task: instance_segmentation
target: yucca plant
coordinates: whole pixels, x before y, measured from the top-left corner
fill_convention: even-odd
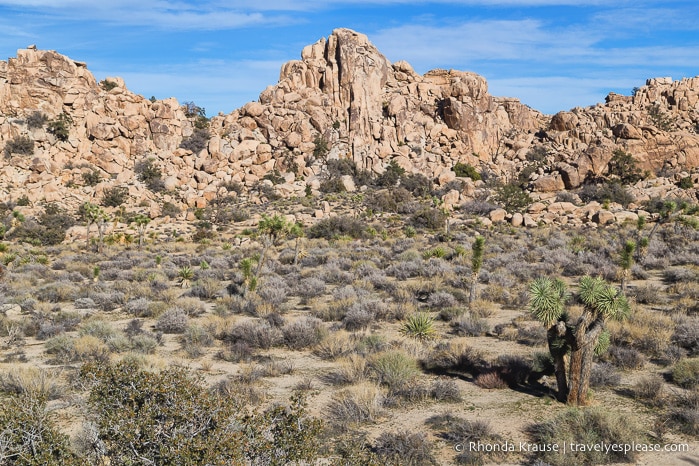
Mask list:
[[[407,317],[400,330],[402,334],[411,338],[414,338],[420,341],[425,341],[433,339],[436,335],[436,331],[434,327],[434,320],[430,315],[420,312]]]
[[[194,272],[192,268],[188,266],[184,266],[179,269],[178,274],[179,283],[182,288],[186,288],[189,287],[194,276]]]

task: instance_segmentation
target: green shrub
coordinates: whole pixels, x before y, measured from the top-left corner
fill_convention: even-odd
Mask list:
[[[610,202],[617,203],[625,207],[629,204],[634,201],[633,197],[620,182],[615,181],[598,184],[590,184],[583,186],[583,187],[578,194],[581,200],[586,203],[593,201],[596,201],[601,203]]]
[[[635,160],[631,154],[625,152],[621,149],[617,149],[613,153],[612,157],[608,165],[608,175],[613,178],[618,179],[623,184],[633,184],[643,179],[642,173]]]
[[[367,236],[365,223],[358,219],[344,216],[337,216],[322,219],[314,225],[308,231],[308,238],[324,238],[330,240],[342,236],[348,236],[355,239],[363,238]]]
[[[119,86],[116,82],[107,80],[106,79],[99,82],[100,86],[104,91],[108,92],[117,87]]]
[[[160,168],[156,164],[155,158],[149,157],[136,163],[134,168],[139,180],[146,184],[151,191],[158,192],[164,190],[164,183],[162,179],[162,173]]]
[[[400,186],[416,197],[428,197],[432,195],[433,191],[433,184],[427,177],[420,173],[406,174],[400,178]]]
[[[184,368],[172,368],[156,373],[143,371],[133,364],[85,364],[81,370],[81,377],[92,384],[89,397],[89,404],[94,414],[99,439],[111,464],[141,464],[144,457],[158,464],[249,464],[254,458],[255,464],[303,464],[316,458],[319,446],[317,439],[321,426],[321,422],[306,416],[303,398],[293,397],[290,406],[274,406],[262,412],[241,409],[244,401],[238,391],[230,391],[224,396],[206,389],[200,378],[190,377]]]
[[[101,176],[99,171],[95,169],[91,169],[90,171],[82,172],[81,175],[86,186],[94,186],[98,184],[101,180]]]
[[[682,189],[690,189],[694,187],[694,183],[691,176],[687,176],[680,179],[678,183],[678,187]]]
[[[54,135],[58,140],[63,141],[67,141],[69,136],[69,128],[73,123],[72,119],[69,115],[65,113],[61,113],[56,119],[50,121],[47,128],[48,132]]]
[[[405,174],[405,170],[401,167],[392,159],[386,167],[384,172],[377,178],[376,183],[379,187],[394,187],[402,176]]]
[[[683,359],[676,363],[672,370],[672,378],[673,382],[682,387],[689,388],[696,387],[699,383],[699,358]]]
[[[328,141],[322,136],[317,136],[314,140],[315,148],[314,146],[313,155],[314,159],[325,160],[329,151]]]
[[[128,197],[128,188],[124,186],[117,186],[104,189],[102,201],[102,205],[108,207],[118,207],[124,204]]]
[[[493,201],[508,212],[513,213],[518,212],[522,214],[533,201],[527,192],[519,185],[512,183],[510,184],[502,185],[495,189],[495,192],[492,198]]]
[[[0,457],[5,465],[29,466],[52,465],[58,464],[69,466],[83,464],[71,451],[69,437],[60,431],[51,413],[46,406],[46,398],[26,395],[4,398],[0,406],[0,432],[2,432],[2,444],[0,444]]]
[[[457,162],[452,168],[452,171],[454,171],[457,177],[468,177],[474,181],[478,181],[482,179],[481,174],[477,171],[475,167],[474,167],[469,164],[465,164],[461,162]]]
[[[386,386],[393,391],[402,388],[407,384],[413,381],[419,373],[419,369],[415,360],[404,353],[400,351],[395,350],[376,354],[369,360],[369,367],[373,378],[379,383]]]
[[[34,152],[34,141],[27,136],[17,136],[7,142],[4,149],[6,157],[9,157],[13,154],[28,155],[32,155]]]
[[[39,110],[33,112],[27,117],[26,121],[28,128],[32,129],[37,128],[41,128],[45,125],[49,118]]]
[[[597,464],[622,463],[630,463],[635,461],[637,452],[612,451],[596,451],[592,449],[578,449],[574,451],[570,448],[569,444],[625,444],[640,443],[644,440],[640,429],[634,420],[625,415],[605,409],[597,408],[586,409],[569,409],[552,419],[530,426],[529,433],[535,443],[542,445],[559,445],[559,451],[537,452],[535,459],[555,466],[560,465],[571,466]],[[564,455],[562,446],[564,442],[567,447]]]
[[[197,154],[207,147],[210,136],[208,129],[204,128],[196,128],[192,134],[192,135],[182,140],[179,147],[186,150],[189,150],[195,154]]]
[[[424,228],[430,230],[436,230],[444,227],[447,216],[441,209],[431,207],[427,207],[413,214],[409,219],[410,224],[416,228]]]

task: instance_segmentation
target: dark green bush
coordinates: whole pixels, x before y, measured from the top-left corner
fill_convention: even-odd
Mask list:
[[[206,389],[201,379],[189,376],[184,368],[171,368],[157,373],[144,371],[130,363],[108,364],[85,364],[81,370],[81,377],[92,385],[88,401],[96,419],[98,437],[111,464],[142,464],[143,457],[156,464],[249,464],[254,458],[255,464],[281,465],[286,464],[303,464],[316,458],[319,446],[317,439],[321,426],[320,422],[305,415],[305,404],[301,397],[292,398],[290,407],[274,406],[262,412],[244,410],[242,396],[231,392],[224,396]]]
[[[431,207],[427,207],[417,212],[410,217],[409,224],[417,228],[423,228],[431,230],[436,230],[444,227],[447,216],[441,209]]]
[[[117,87],[119,85],[115,82],[111,81],[105,79],[105,80],[100,81],[100,85],[104,91],[108,92],[113,89]]]
[[[642,173],[635,160],[631,154],[627,153],[621,149],[617,149],[613,153],[612,157],[608,165],[608,175],[613,178],[618,180],[623,184],[633,184],[643,179]]]
[[[403,175],[400,179],[400,186],[417,197],[430,197],[433,193],[433,184],[427,177],[419,173]]]
[[[527,192],[519,185],[512,183],[497,187],[491,200],[510,213],[520,212],[520,213],[524,212],[533,201]]]
[[[5,153],[7,157],[11,156],[12,154],[31,155],[34,153],[34,141],[27,136],[17,136],[7,142],[4,149]]]
[[[466,177],[470,178],[475,181],[482,180],[481,174],[477,171],[475,167],[474,167],[469,164],[465,164],[461,162],[457,162],[452,169],[455,173],[457,177]]]
[[[336,178],[342,176],[348,175],[353,176],[357,173],[357,169],[355,164],[352,160],[348,159],[335,159],[333,160],[328,160],[326,166],[329,178]]]
[[[696,387],[699,383],[699,358],[693,358],[691,359],[684,359],[676,363],[672,370],[672,378],[673,382],[682,387],[689,388]]]
[[[181,213],[181,209],[174,204],[170,202],[164,202],[161,209],[161,215],[164,216],[176,217]]]
[[[344,216],[336,216],[322,219],[314,225],[308,230],[308,238],[324,238],[330,240],[342,236],[348,236],[355,239],[363,238],[367,236],[365,223],[358,219]]]
[[[682,189],[690,189],[694,187],[694,183],[691,176],[687,176],[680,179],[678,183],[678,187]]]
[[[394,187],[402,176],[405,174],[405,170],[401,167],[393,160],[386,166],[386,167],[384,172],[376,179],[376,184],[381,187]]]
[[[45,207],[44,212],[39,215],[37,219],[30,219],[24,222],[13,229],[9,238],[10,239],[48,246],[53,245],[60,244],[65,238],[66,231],[75,224],[76,220],[62,208],[54,204],[50,204]]]
[[[124,186],[117,186],[113,187],[107,188],[103,191],[102,205],[108,207],[118,207],[124,204],[128,197],[128,188]]]
[[[340,178],[336,177],[334,178],[330,178],[325,180],[320,183],[319,190],[323,193],[339,193],[346,192],[346,188],[344,184]]]
[[[82,172],[81,175],[86,186],[94,186],[98,184],[101,180],[101,176],[99,171],[95,169],[91,169],[90,171]]]
[[[61,113],[56,119],[50,121],[47,128],[48,132],[54,135],[58,140],[63,141],[67,141],[69,136],[69,128],[73,121],[69,115],[65,113]]]
[[[182,140],[179,147],[184,149],[189,150],[195,154],[200,152],[207,147],[210,136],[208,129],[204,128],[195,128],[195,129],[191,136]]]
[[[33,112],[27,117],[26,121],[28,128],[32,129],[37,128],[41,128],[45,125],[49,118],[39,110]]]
[[[625,207],[629,204],[634,201],[633,197],[620,182],[616,182],[612,181],[599,184],[588,184],[582,187],[578,194],[581,200],[586,203],[593,201],[596,201],[602,203],[608,202],[617,203]]]
[[[155,158],[150,157],[136,163],[134,168],[139,180],[145,183],[151,191],[158,192],[164,190],[164,183],[162,179],[162,173],[160,168],[156,164]]]
[[[2,443],[0,447],[0,458],[6,466],[34,466],[59,464],[69,466],[83,464],[70,450],[70,441],[67,435],[61,433],[43,398],[29,395],[5,397],[0,405],[0,432],[2,432]]]

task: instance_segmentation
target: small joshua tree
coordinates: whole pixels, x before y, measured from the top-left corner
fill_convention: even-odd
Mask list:
[[[636,249],[636,243],[631,240],[627,240],[621,252],[620,264],[621,270],[621,291],[624,295],[626,292],[627,282],[629,278],[634,261],[634,253]]]
[[[133,221],[136,225],[139,241],[139,250],[142,246],[144,241],[145,231],[147,226],[150,221],[150,217],[146,215],[142,214],[137,214],[133,219]]]
[[[483,263],[483,258],[485,246],[485,238],[482,236],[477,236],[472,246],[472,277],[469,298],[469,305],[475,301],[476,297],[476,287],[479,273]]]

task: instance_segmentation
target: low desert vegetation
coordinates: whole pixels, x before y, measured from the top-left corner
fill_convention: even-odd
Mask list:
[[[216,206],[166,214],[197,219],[189,230],[163,232],[143,210],[129,206],[128,193],[116,186],[73,213],[49,204],[38,217],[25,217],[22,205],[5,206],[3,221],[6,233],[0,248],[0,458],[9,464],[417,464],[586,464],[635,462],[644,455],[612,455],[586,451],[561,457],[553,452],[464,450],[458,444],[639,442],[696,444],[699,335],[696,300],[699,295],[698,233],[682,218],[692,211],[682,203],[653,203],[660,223],[615,225],[583,231],[552,226],[524,228],[468,222],[451,223],[455,216],[434,202],[426,181],[393,167],[382,177],[361,173],[346,162],[330,163],[328,179],[350,176],[362,182],[370,194],[328,193],[338,212],[307,226],[290,218],[299,206],[281,200],[264,206],[241,205],[234,185]],[[471,201],[458,214],[469,219],[492,212],[498,202],[526,203],[519,184],[501,189],[503,198]],[[136,165],[136,177],[155,192],[165,187],[156,159],[145,156]],[[88,232],[87,241],[61,243],[70,227]],[[106,226],[116,223],[129,225],[131,237],[110,234]],[[459,176],[476,176],[467,168],[459,167]],[[191,124],[206,127],[194,112]],[[245,210],[243,218],[230,213]]]

